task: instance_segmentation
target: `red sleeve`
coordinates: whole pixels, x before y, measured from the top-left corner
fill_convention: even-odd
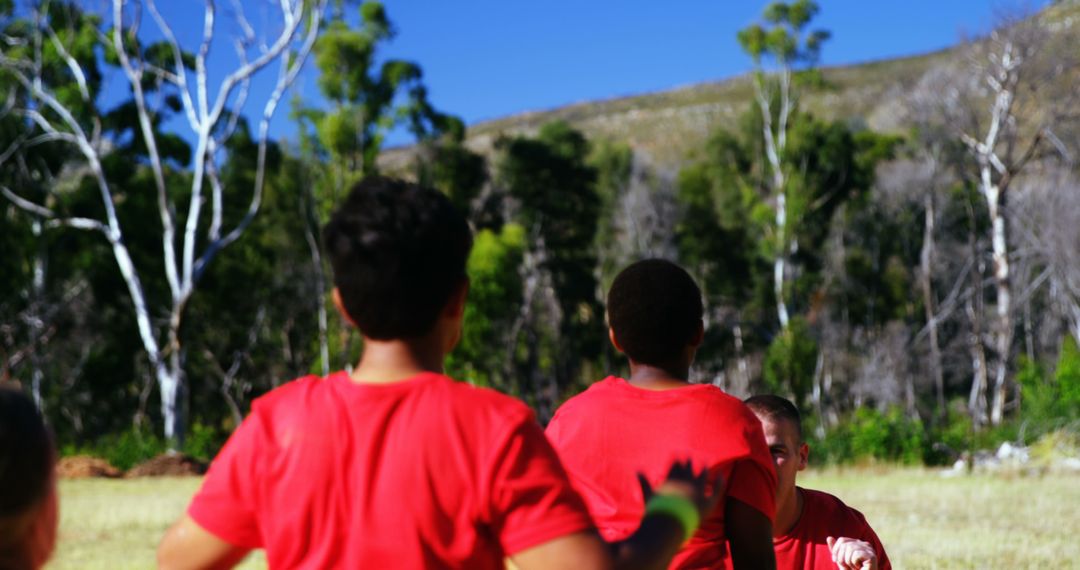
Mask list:
[[[547,440],[557,452],[563,450],[562,441],[563,437],[562,422],[562,405],[556,411],[544,430],[544,434]]]
[[[233,434],[213,461],[200,489],[188,509],[188,515],[206,530],[229,543],[243,548],[259,548],[263,546],[256,518],[256,484],[258,480],[256,452],[265,446],[265,432],[258,413],[254,410]]]
[[[746,422],[745,435],[749,448],[749,456],[736,462],[731,473],[731,480],[727,488],[727,495],[737,499],[766,515],[770,521],[775,521],[777,478],[773,461],[764,437],[760,422],[752,413]]]
[[[493,461],[489,463],[489,518],[507,556],[564,536],[593,528],[593,523],[581,498],[573,489],[555,452],[530,414],[525,414],[508,428],[508,434],[495,451]]]

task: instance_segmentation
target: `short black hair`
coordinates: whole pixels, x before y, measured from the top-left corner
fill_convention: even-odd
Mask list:
[[[0,521],[9,517],[18,517],[39,503],[48,494],[54,459],[52,439],[34,403],[18,389],[0,384]]]
[[[699,329],[703,313],[701,291],[690,275],[682,268],[672,262],[660,259],[646,259],[634,263],[622,270],[616,277],[608,293],[607,304],[608,321],[616,340],[624,352],[632,361],[645,364],[664,365],[672,363],[693,340]]]
[[[417,337],[429,332],[450,296],[466,277],[466,262],[473,242],[467,221],[444,195],[433,189],[404,181],[371,175],[356,184],[323,230],[323,240],[334,274],[334,285],[338,288],[345,310],[366,337],[381,340]]]
[[[762,416],[771,421],[785,420],[789,421],[795,426],[799,441],[803,442],[803,433],[801,421],[801,415],[794,403],[787,399],[777,395],[769,394],[762,394],[749,397],[743,402],[756,414]]]

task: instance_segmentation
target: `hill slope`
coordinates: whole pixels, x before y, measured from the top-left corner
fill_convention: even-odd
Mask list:
[[[498,136],[533,133],[544,123],[554,120],[567,121],[593,139],[604,138],[625,142],[649,156],[653,164],[663,167],[676,168],[690,157],[716,128],[732,126],[752,101],[752,83],[747,75],[721,81],[705,83],[659,92],[570,105],[545,111],[531,112],[479,123],[469,127],[467,145],[474,150],[487,153]],[[825,118],[859,120],[874,130],[892,132],[904,130],[903,113],[905,97],[928,72],[967,65],[967,54],[961,46],[928,54],[822,69],[825,87],[806,93],[800,103],[803,108]],[[1040,15],[1056,35],[1064,34],[1076,40],[1063,45],[1080,46],[1080,1],[1070,0],[1048,9]],[[398,148],[385,151],[381,161],[390,171],[405,165],[412,155],[412,148]]]

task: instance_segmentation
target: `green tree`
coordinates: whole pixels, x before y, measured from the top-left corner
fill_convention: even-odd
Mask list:
[[[499,232],[484,228],[475,235],[474,245],[467,264],[467,270],[470,281],[469,297],[465,312],[462,337],[458,347],[448,356],[446,368],[449,374],[478,385],[495,387],[510,393],[521,393],[513,365],[516,345],[510,337],[521,308],[523,291],[521,278],[518,272],[526,248],[524,227],[511,223],[503,226]]]
[[[525,395],[532,397],[542,418],[550,417],[561,391],[576,381],[583,365],[598,355],[604,337],[602,311],[596,296],[595,257],[593,246],[600,204],[596,189],[596,171],[586,163],[590,147],[584,136],[564,123],[556,122],[543,126],[535,139],[520,137],[500,140],[497,146],[499,153],[496,181],[506,191],[506,197],[513,205],[511,218],[526,228],[529,246],[525,261],[524,314],[528,316],[523,338],[515,340],[524,352],[524,372],[529,379]]]
[[[774,224],[770,241],[773,261],[773,285],[778,320],[782,329],[788,326],[789,312],[786,300],[786,283],[788,279],[788,256],[797,252],[797,246],[789,226],[792,217],[789,202],[789,179],[797,165],[786,157],[789,122],[797,106],[798,98],[793,86],[793,73],[799,69],[811,69],[817,62],[822,44],[831,36],[824,30],[809,31],[807,27],[820,8],[814,0],[797,0],[791,3],[775,2],[767,6],[764,12],[765,25],[754,24],[738,32],[738,41],[745,52],[752,57],[754,65],[754,89],[756,102],[762,117],[761,131],[769,167],[769,206],[773,211]]]
[[[680,259],[699,276],[711,314],[724,316],[711,322],[710,340],[702,354],[704,360],[732,355],[736,358],[774,343],[775,319],[774,256],[777,246],[768,162],[762,159],[760,131],[763,120],[758,109],[753,108],[741,118],[738,130],[717,132],[705,146],[702,157],[679,172],[679,200],[683,212],[675,231]],[[891,155],[896,139],[863,131],[855,132],[845,123],[821,120],[798,111],[791,116],[784,160],[800,167],[786,176],[787,294],[784,304],[793,315],[810,314],[826,295],[835,276],[826,275],[826,243],[838,213],[866,203],[877,163]]]
[[[302,122],[307,142],[318,157],[329,163],[328,199],[332,204],[335,197],[362,177],[378,172],[376,161],[388,132],[403,125],[419,140],[443,134],[460,141],[465,131],[460,119],[437,112],[429,103],[421,67],[414,62],[391,58],[380,63],[377,56],[380,48],[394,38],[396,32],[381,2],[369,1],[358,5],[359,21],[356,28],[349,24],[353,17],[346,10],[353,6],[353,2],[341,2],[315,46],[315,61],[319,71],[318,84],[321,93],[330,102],[330,110],[303,108],[297,113]]]

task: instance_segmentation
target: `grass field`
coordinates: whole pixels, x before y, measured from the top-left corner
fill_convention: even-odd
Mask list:
[[[1080,477],[1052,476],[1037,478],[990,476],[944,478],[934,472],[913,470],[860,469],[810,472],[799,479],[804,486],[830,491],[861,510],[880,535],[896,568],[956,569],[963,568],[1080,568]],[[85,480],[61,482],[61,542],[50,569],[143,569],[153,567],[155,545],[170,522],[180,515],[200,481],[193,479]],[[265,568],[264,558],[259,553],[247,560],[242,568]]]

